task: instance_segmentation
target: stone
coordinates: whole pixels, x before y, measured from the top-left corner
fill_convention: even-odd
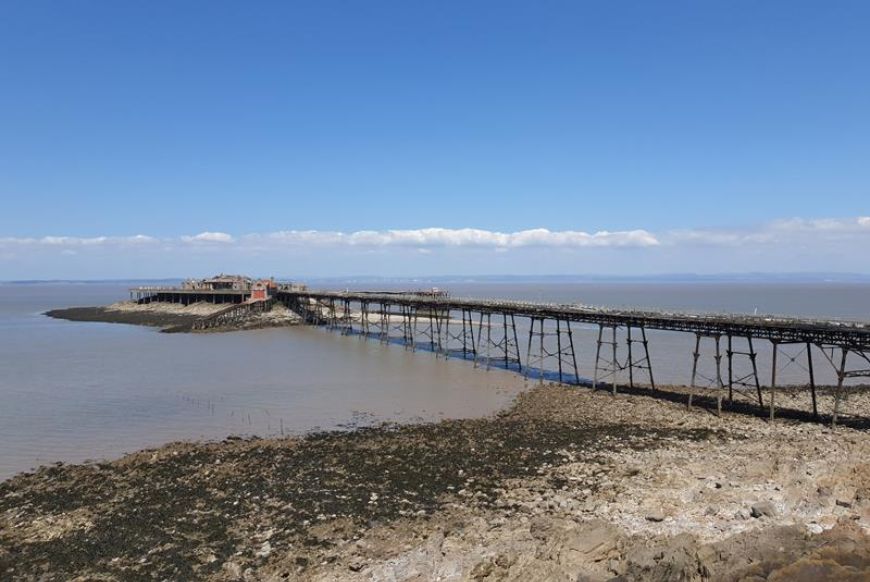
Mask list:
[[[222,568],[226,573],[228,579],[233,580],[238,580],[242,578],[242,570],[240,565],[236,562],[228,561],[223,564]]]
[[[774,505],[770,502],[765,501],[754,504],[751,507],[751,516],[755,518],[766,517],[774,517],[777,513]]]
[[[664,521],[665,517],[664,513],[659,509],[653,509],[655,510],[648,511],[645,516],[645,520],[652,522],[660,522]]]
[[[273,550],[269,541],[264,541],[260,548],[255,554],[256,557],[264,558],[269,556]]]

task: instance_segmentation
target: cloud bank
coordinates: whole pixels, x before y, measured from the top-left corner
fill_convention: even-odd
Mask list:
[[[104,247],[155,244],[183,246],[188,245],[234,245],[241,247],[319,246],[372,248],[393,247],[426,248],[449,247],[497,248],[502,249],[530,247],[648,247],[661,244],[655,236],[645,230],[584,232],[580,231],[552,231],[542,228],[507,233],[478,229],[423,228],[411,230],[357,231],[348,233],[336,231],[292,230],[261,234],[255,233],[235,237],[229,233],[207,231],[197,234],[163,239],[142,235],[127,237],[111,237],[105,236],[84,238],[65,236],[47,236],[39,238],[0,238],[0,247],[18,246],[55,247]]]
[[[810,271],[870,273],[870,215],[850,218],[787,218],[752,227],[653,231],[645,229],[591,232],[537,228],[507,232],[473,228],[438,228],[343,231],[293,230],[259,233],[233,233],[208,231],[165,238],[147,235],[78,237],[59,235],[35,237],[0,237],[0,279],[69,277],[92,278],[180,275],[218,270],[335,275],[363,273],[391,275],[446,274],[608,273],[623,274],[688,272]]]
[[[656,234],[644,229],[620,231],[551,231],[543,227],[512,232],[503,232],[471,228],[431,228],[396,230],[363,230],[351,232],[308,230],[294,230],[236,235],[213,231],[167,238],[159,238],[146,235],[81,237],[63,236],[23,237],[0,237],[0,248],[27,247],[65,248],[162,245],[176,246],[195,245],[233,245],[240,247],[318,246],[372,248],[395,247],[420,248],[475,248],[512,249],[528,247],[580,248],[595,247],[639,248],[691,244],[731,246],[747,244],[769,244],[807,236],[817,240],[870,235],[870,216],[846,219],[803,219],[797,218],[778,220],[756,228],[671,230]]]

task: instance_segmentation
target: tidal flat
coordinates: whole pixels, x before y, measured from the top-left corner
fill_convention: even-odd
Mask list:
[[[175,443],[103,463],[51,466],[0,483],[0,572],[12,580],[102,579],[309,580],[451,579],[456,580],[865,580],[870,573],[870,437],[865,430],[784,419],[772,423],[750,414],[725,412],[720,418],[703,405],[690,411],[672,399],[546,385],[521,394],[512,406],[491,417],[404,425],[388,424],[351,431],[314,433],[301,438],[233,439],[211,443]],[[870,410],[859,397],[852,408]]]

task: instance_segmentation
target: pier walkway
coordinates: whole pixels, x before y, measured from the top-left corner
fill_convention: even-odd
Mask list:
[[[846,380],[870,376],[870,322],[857,322],[732,314],[697,314],[663,311],[614,309],[576,304],[558,304],[496,299],[454,298],[441,293],[413,292],[320,291],[278,286],[275,298],[304,317],[307,322],[386,341],[398,341],[413,349],[422,345],[435,352],[473,359],[476,365],[496,365],[543,379],[545,369],[553,369],[559,381],[579,383],[582,376],[577,364],[572,325],[590,324],[598,327],[592,386],[607,385],[616,393],[619,374],[627,373],[631,388],[643,378],[645,384],[655,389],[653,366],[649,355],[647,329],[694,334],[693,369],[687,405],[691,407],[693,394],[712,391],[720,413],[724,397],[733,402],[734,394],[750,395],[775,418],[778,360],[782,346],[797,344],[805,347],[813,416],[819,417],[814,369],[814,352],[835,371],[837,382],[831,420],[836,424]],[[758,372],[756,343],[760,341],[772,343],[771,378],[764,397]],[[703,350],[711,351],[716,367],[711,383],[702,386],[698,362]],[[741,358],[749,363],[749,374],[734,374],[734,362]],[[527,338],[525,356],[521,355],[517,319]]]

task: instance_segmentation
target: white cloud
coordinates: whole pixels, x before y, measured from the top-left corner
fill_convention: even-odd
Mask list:
[[[233,242],[234,238],[230,234],[219,232],[210,232],[206,231],[192,236],[182,236],[181,240],[185,242],[206,242],[229,243]]]
[[[810,219],[794,218],[777,220],[755,228],[733,229],[710,229],[676,230],[662,235],[663,242],[670,245],[692,244],[722,246],[781,244],[797,242],[817,242],[854,239],[870,235],[870,217],[858,217],[858,218],[836,219],[825,218],[819,219]]]
[[[348,233],[332,231],[284,231],[263,235],[273,242],[290,245],[320,245],[329,246],[342,245],[360,247],[382,247],[391,246],[420,248],[453,247],[504,248],[538,247],[642,247],[659,245],[655,236],[644,230],[587,233],[578,231],[550,231],[546,229],[534,229],[507,233],[478,229],[425,228],[411,230],[359,231]],[[248,240],[259,239],[262,235],[248,235]]]
[[[223,232],[209,231],[177,237],[157,238],[148,235],[77,237],[69,236],[17,237],[0,237],[0,251],[5,256],[27,257],[26,252],[58,253],[69,249],[85,254],[92,249],[102,249],[105,253],[127,249],[149,249],[171,253],[181,248],[198,248],[210,252],[237,252],[244,256],[292,249],[299,254],[310,248],[342,248],[378,252],[394,249],[411,249],[430,254],[439,249],[469,249],[490,250],[501,253],[517,249],[557,249],[652,248],[659,247],[688,249],[699,246],[729,248],[780,248],[786,250],[809,244],[850,245],[854,247],[870,243],[870,216],[839,219],[808,219],[794,218],[779,220],[751,228],[674,230],[657,233],[641,229],[634,230],[589,232],[568,230],[560,231],[538,228],[507,232],[470,228],[441,228],[341,231],[292,230],[236,236]]]
[[[140,235],[118,237],[112,236],[84,237],[58,236],[44,236],[39,238],[31,237],[0,237],[0,246],[30,246],[53,247],[88,247],[111,246],[126,246],[152,243],[159,240],[153,237],[139,234]]]

